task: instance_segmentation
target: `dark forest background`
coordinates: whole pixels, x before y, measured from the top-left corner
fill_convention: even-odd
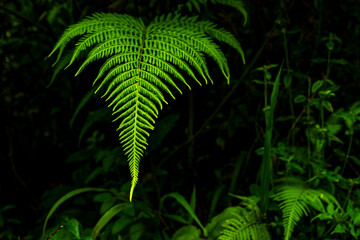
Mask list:
[[[0,5],[0,140],[0,239],[42,239],[42,229],[46,215],[55,202],[71,190],[87,187],[112,189],[110,193],[86,192],[64,202],[49,220],[46,235],[50,235],[60,224],[68,226],[54,235],[55,239],[85,239],[100,217],[112,206],[120,202],[128,202],[130,183],[128,164],[118,141],[117,124],[112,122],[111,112],[100,96],[92,96],[92,84],[98,69],[96,64],[74,78],[79,62],[69,69],[51,68],[55,58],[45,59],[64,30],[70,25],[95,12],[111,12],[141,17],[146,24],[156,16],[175,11],[204,20],[210,20],[235,35],[245,52],[246,65],[230,47],[220,44],[228,60],[232,77],[228,85],[215,63],[209,59],[208,64],[214,83],[202,87],[192,84],[192,91],[186,91],[163,109],[149,139],[149,146],[140,164],[140,180],[135,190],[134,201],[135,207],[109,221],[99,235],[100,239],[169,239],[181,228],[191,223],[192,216],[174,199],[165,200],[165,212],[158,212],[163,195],[177,192],[189,202],[196,198],[194,211],[204,225],[227,207],[239,205],[239,199],[229,196],[229,192],[259,200],[260,182],[265,132],[264,107],[264,81],[269,81],[266,91],[269,98],[276,75],[283,63],[273,130],[271,159],[273,166],[269,208],[263,218],[273,239],[281,239],[283,235],[281,210],[272,197],[277,180],[288,175],[300,179],[313,188],[326,190],[334,196],[346,212],[340,222],[311,220],[316,214],[302,218],[295,228],[292,239],[355,239],[360,236],[359,142],[360,60],[360,4],[357,0],[334,1],[316,0],[312,1],[296,0],[243,1],[249,17],[245,26],[243,14],[233,7],[212,1],[120,0],[93,1],[75,0],[1,0]],[[186,224],[179,221],[174,215],[187,220]]]

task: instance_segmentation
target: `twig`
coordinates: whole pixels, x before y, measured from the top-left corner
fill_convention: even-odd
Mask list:
[[[45,240],[48,240],[52,237],[62,228],[63,228],[63,225],[60,225],[52,234],[48,236]]]

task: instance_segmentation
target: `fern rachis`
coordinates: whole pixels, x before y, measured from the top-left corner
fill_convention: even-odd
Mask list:
[[[232,34],[222,29],[218,29],[213,23],[206,21],[199,21],[194,17],[183,17],[171,14],[157,18],[146,27],[142,20],[126,15],[97,13],[73,25],[65,31],[49,56],[59,50],[56,63],[60,58],[67,44],[73,39],[81,36],[77,43],[68,66],[80,57],[82,52],[90,50],[76,74],[77,76],[88,64],[101,59],[105,59],[93,84],[96,88],[95,93],[102,91],[106,101],[110,101],[109,107],[112,107],[113,115],[117,115],[114,121],[120,120],[119,131],[119,139],[128,158],[132,180],[130,194],[131,201],[134,188],[138,180],[139,164],[147,145],[148,130],[154,130],[154,124],[158,114],[158,109],[163,109],[163,103],[167,104],[164,93],[175,99],[172,88],[182,93],[175,80],[179,80],[190,89],[190,85],[183,75],[185,73],[201,85],[199,76],[206,82],[212,82],[206,63],[205,55],[209,56],[216,62],[228,82],[230,78],[229,68],[225,56],[213,39],[224,42],[236,49],[244,60],[244,55],[239,43]]]

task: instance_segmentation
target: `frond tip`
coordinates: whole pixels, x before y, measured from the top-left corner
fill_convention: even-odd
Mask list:
[[[130,194],[130,201],[132,200],[133,192],[138,180],[139,163],[146,149],[149,131],[154,129],[155,120],[158,116],[158,112],[167,102],[164,96],[169,95],[174,99],[173,88],[182,94],[178,82],[182,83],[190,89],[190,84],[182,74],[187,74],[196,82],[201,85],[200,77],[206,83],[212,80],[206,63],[205,54],[213,59],[229,83],[230,73],[226,58],[220,48],[212,39],[227,43],[238,51],[244,60],[244,54],[238,41],[228,32],[222,29],[218,29],[213,23],[206,21],[198,21],[194,18],[182,17],[178,15],[170,15],[157,18],[147,26],[141,20],[128,15],[97,13],[73,25],[69,26],[62,35],[49,56],[53,55],[58,49],[58,56],[55,64],[59,61],[65,48],[74,38],[78,38],[72,57],[68,60],[67,67],[73,64],[84,53],[88,54],[76,74],[77,75],[93,62],[99,60],[105,60],[93,84],[97,86],[95,93],[102,92],[116,116],[114,121],[120,120],[119,131],[119,138],[129,162],[129,166],[132,178]]]

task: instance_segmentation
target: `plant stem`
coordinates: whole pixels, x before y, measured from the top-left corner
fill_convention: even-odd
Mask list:
[[[308,163],[310,163],[311,159],[311,142],[309,136],[307,136],[307,149]],[[306,109],[306,120],[307,128],[311,127],[310,126],[310,107],[309,105]],[[311,79],[312,78],[308,77],[308,91],[307,93],[308,103],[310,102],[311,88]],[[312,176],[311,169],[310,167],[309,174],[309,179]]]
[[[290,73],[291,67],[290,69],[290,64],[288,48],[286,33],[286,29],[284,28],[282,31],[283,35],[284,47],[285,56],[286,64],[286,69],[288,74]],[[294,114],[293,97],[292,93],[291,82],[288,89],[289,99],[290,110],[292,119],[292,124],[294,123],[295,113]],[[295,140],[295,134],[296,133],[292,132],[291,137],[292,141],[292,145],[294,144]]]
[[[264,106],[266,110],[268,106],[267,99],[267,79],[265,75],[266,70],[267,71],[265,68],[264,77]],[[267,121],[267,118],[265,118],[265,121]]]
[[[346,167],[348,158],[350,154],[351,149],[353,140],[353,134],[354,133],[350,134],[350,138],[348,147],[347,152],[345,157],[344,162],[341,173],[342,176]],[[353,128],[352,131],[353,133]]]

